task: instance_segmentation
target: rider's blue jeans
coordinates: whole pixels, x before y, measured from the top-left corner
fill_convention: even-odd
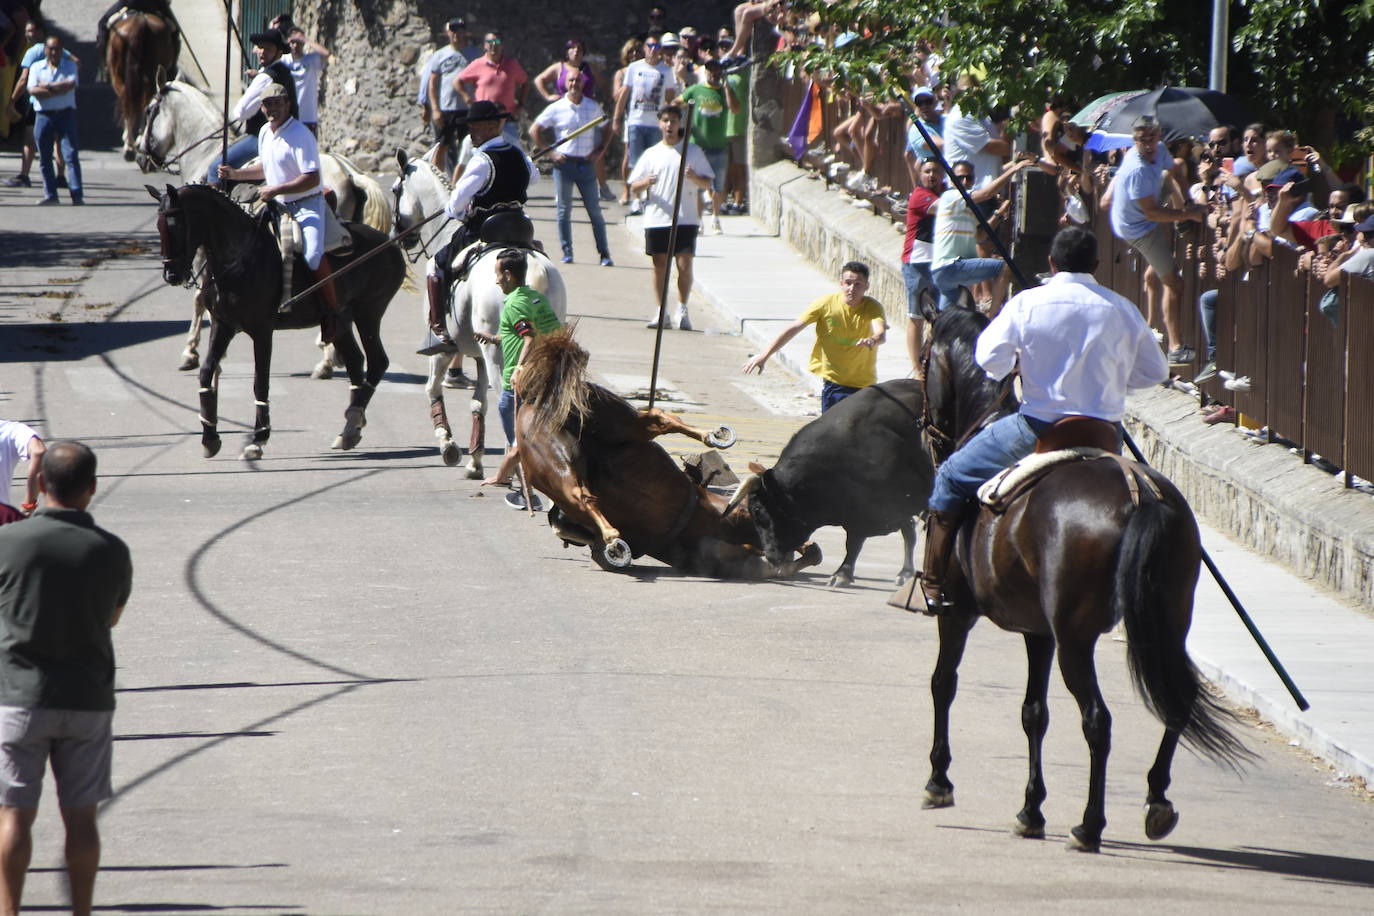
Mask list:
[[[971,286],[975,283],[995,278],[1003,269],[1005,263],[999,258],[961,258],[931,270],[931,280],[940,293],[940,311],[958,303],[960,286]]]
[[[929,505],[934,511],[957,516],[975,498],[979,487],[998,473],[1034,451],[1038,432],[1048,428],[1051,424],[1017,413],[1000,418],[985,428],[955,452],[938,468]]]
[[[217,155],[210,163],[205,180],[211,183],[219,181],[218,172],[218,167],[222,162],[234,168],[241,168],[249,161],[258,156],[258,137],[255,135],[243,136],[228,147],[227,154],[223,159]]]

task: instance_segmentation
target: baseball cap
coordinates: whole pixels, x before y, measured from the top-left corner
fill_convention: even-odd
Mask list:
[[[677,35],[671,32],[663,32],[660,38],[660,43],[663,48],[676,47],[680,47],[680,41]]]
[[[1371,215],[1355,226],[1356,231],[1363,233],[1374,233],[1374,215]]]
[[[447,29],[451,31],[463,30],[466,29],[466,24],[464,19],[460,18],[449,19],[447,23]]]
[[[913,101],[917,100],[923,97],[936,98],[931,88],[924,86],[914,88],[912,95]]]
[[[1299,181],[1305,178],[1304,172],[1296,168],[1284,168],[1266,182],[1265,187],[1281,187],[1291,182]]]

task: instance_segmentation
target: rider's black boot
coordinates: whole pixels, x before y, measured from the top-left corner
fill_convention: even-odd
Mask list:
[[[949,514],[931,510],[928,516],[925,538],[923,570],[920,574],[922,591],[925,597],[928,615],[940,615],[949,613],[954,608],[945,593],[945,577],[952,556],[959,519]]]

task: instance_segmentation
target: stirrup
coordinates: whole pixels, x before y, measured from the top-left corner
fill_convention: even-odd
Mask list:
[[[921,589],[926,605],[925,615],[930,616],[944,616],[952,612],[954,605],[945,595],[943,581],[931,580],[922,574],[918,574]]]

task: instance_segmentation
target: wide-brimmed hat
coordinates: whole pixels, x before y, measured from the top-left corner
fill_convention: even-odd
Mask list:
[[[265,47],[274,46],[284,52],[289,51],[289,46],[285,37],[276,29],[269,29],[261,32],[250,34],[250,40],[253,45]]]
[[[1330,221],[1337,224],[1348,225],[1354,225],[1357,221],[1355,217],[1356,211],[1360,204],[1349,204],[1340,215],[1332,217]]]
[[[502,106],[495,102],[483,99],[472,104],[465,116],[457,119],[456,123],[463,124],[469,124],[477,122],[496,121],[511,118],[511,114],[505,111]]]

